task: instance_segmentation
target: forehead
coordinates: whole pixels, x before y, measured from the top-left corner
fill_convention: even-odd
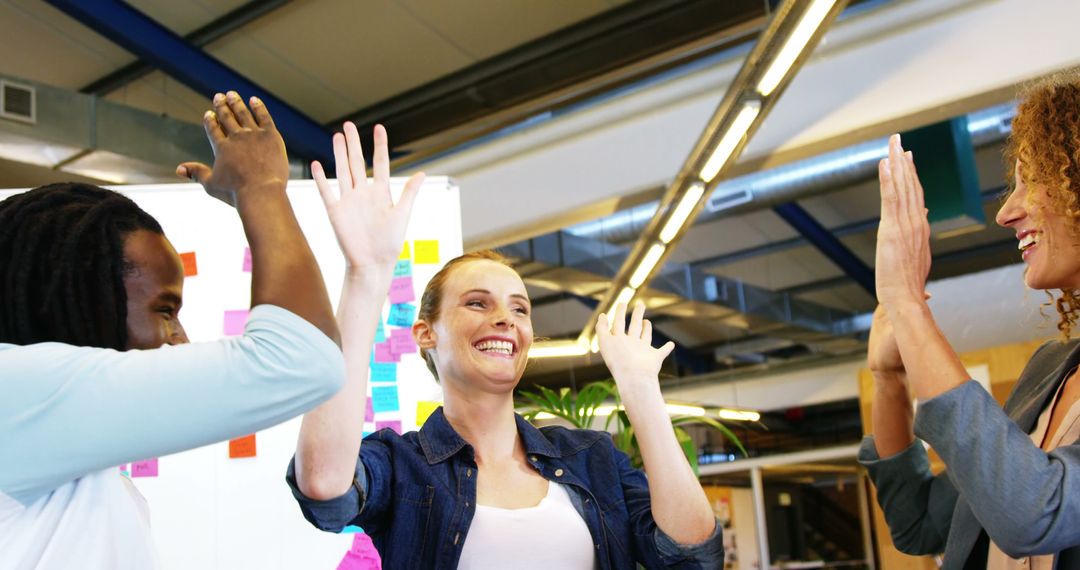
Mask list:
[[[124,239],[124,260],[134,268],[127,280],[136,280],[161,287],[182,285],[184,276],[182,262],[171,244],[164,236],[148,230],[141,229],[129,233]]]
[[[482,259],[467,262],[454,268],[446,280],[445,293],[447,297],[455,297],[467,291],[475,289],[484,289],[498,295],[508,295],[513,294],[526,295],[526,288],[520,276],[510,267],[491,260]]]

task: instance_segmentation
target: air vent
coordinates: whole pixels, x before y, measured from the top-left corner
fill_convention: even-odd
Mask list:
[[[36,123],[36,101],[34,87],[0,79],[0,118],[29,123]]]

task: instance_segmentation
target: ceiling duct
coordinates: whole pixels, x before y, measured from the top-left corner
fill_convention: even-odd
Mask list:
[[[882,138],[861,143],[839,150],[771,169],[731,179],[717,185],[694,224],[701,224],[725,217],[754,211],[815,196],[876,177],[878,160],[887,157],[887,139]],[[567,232],[582,237],[614,243],[634,241],[652,218],[659,202],[654,201],[620,211],[606,217],[567,228]],[[1008,135],[1015,110],[1015,104],[1005,104],[968,115],[968,131],[975,148],[999,143]]]
[[[29,106],[33,120],[0,115],[0,157],[116,183],[138,183],[175,181],[174,165],[189,160],[212,162],[212,154],[201,125],[181,121],[72,91],[14,78],[0,77],[4,87],[4,108],[7,109],[12,86],[24,93],[29,90]],[[20,100],[20,109],[27,109],[26,94]]]

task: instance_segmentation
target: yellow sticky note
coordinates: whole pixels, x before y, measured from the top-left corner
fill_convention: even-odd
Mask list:
[[[403,248],[401,253],[398,259],[409,259],[410,257],[409,244],[406,240],[403,244]]]
[[[439,242],[436,240],[417,240],[413,242],[414,252],[414,264],[439,264]]]
[[[441,405],[439,402],[429,401],[417,401],[416,418],[416,423],[418,427],[422,426],[428,417]]]

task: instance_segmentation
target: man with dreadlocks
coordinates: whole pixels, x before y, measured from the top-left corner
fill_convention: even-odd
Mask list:
[[[209,194],[237,208],[252,251],[252,309],[243,336],[191,345],[177,317],[182,303],[183,270],[180,259],[154,219],[121,194],[84,184],[52,184],[0,201],[0,462],[0,568],[74,568],[93,569],[150,568],[155,565],[145,501],[115,466],[127,462],[169,454],[257,431],[309,410],[338,391],[345,379],[338,332],[320,272],[285,195],[288,166],[284,145],[264,104],[252,97],[250,110],[235,92],[214,97],[214,109],[204,115],[204,126],[216,157],[213,168],[197,163],[181,163],[176,172],[200,182]]]

